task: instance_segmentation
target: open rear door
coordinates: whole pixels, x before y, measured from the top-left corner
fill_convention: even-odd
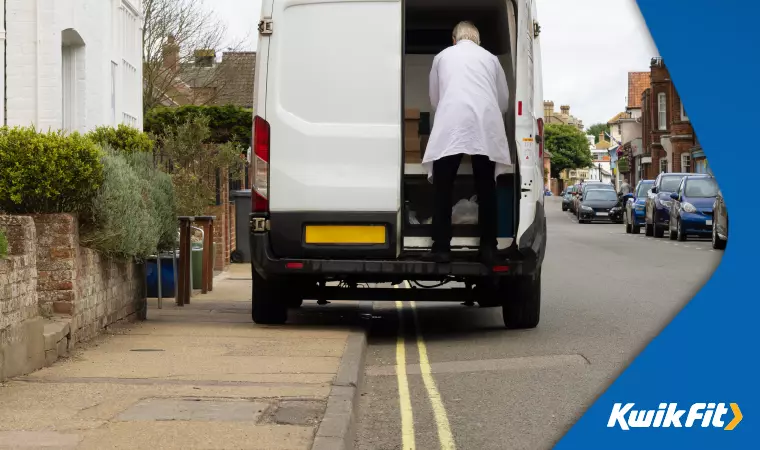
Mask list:
[[[307,253],[323,255],[340,250],[341,244],[348,244],[340,254],[354,253],[363,247],[387,255],[395,255],[400,205],[401,148],[402,4],[400,0],[332,0],[328,3],[315,0],[281,0],[273,3],[267,82],[266,119],[270,128],[269,203],[272,225],[273,239],[288,240],[288,244],[273,242],[276,251],[289,257],[303,254],[295,248],[307,248]],[[322,233],[317,243],[302,242],[308,225],[386,225],[387,240],[383,245],[377,243],[377,227],[363,243],[363,230],[355,228]],[[340,240],[341,234],[352,242],[329,242],[333,238]]]

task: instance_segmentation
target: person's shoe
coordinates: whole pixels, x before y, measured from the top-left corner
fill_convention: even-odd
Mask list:
[[[450,263],[451,259],[450,251],[439,251],[435,250],[424,254],[422,257],[423,261],[439,263]]]

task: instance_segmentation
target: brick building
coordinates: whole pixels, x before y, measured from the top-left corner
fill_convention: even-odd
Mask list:
[[[696,136],[687,115],[667,68],[661,58],[652,58],[650,65],[650,85],[642,95],[642,136],[641,177],[648,179],[654,179],[659,173],[668,172],[694,172],[694,165],[692,159],[692,151],[696,143]]]
[[[566,105],[560,106],[560,112],[556,112],[554,109],[555,105],[553,101],[544,101],[544,120],[545,124],[558,124],[571,125],[576,127],[582,131],[584,130],[583,121],[570,114],[570,106]]]

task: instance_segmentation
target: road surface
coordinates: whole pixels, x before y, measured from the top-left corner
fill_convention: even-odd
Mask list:
[[[711,249],[709,240],[682,242],[625,234],[623,225],[603,224],[579,224],[570,214],[561,212],[559,198],[551,197],[547,198],[548,246],[542,274],[543,292],[541,325],[535,330],[511,331],[503,329],[500,308],[467,307],[454,303],[375,302],[370,328],[369,343],[356,443],[359,450],[426,449],[549,449],[632,360],[655,337],[702,286],[719,263],[722,253]]]

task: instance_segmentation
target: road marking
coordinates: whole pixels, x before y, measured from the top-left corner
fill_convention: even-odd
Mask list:
[[[411,305],[414,319],[419,355],[421,375],[430,400],[437,427],[440,446],[442,450],[455,450],[456,447],[445,407],[432,375],[432,371],[427,352],[427,348],[422,335],[417,312],[416,303],[412,300]],[[407,288],[410,288],[409,283],[405,281]]]
[[[396,307],[399,321],[396,350],[396,373],[399,393],[403,450],[415,450],[415,436],[413,414],[408,378],[406,370],[406,361],[404,331],[404,325],[403,302],[396,300]]]

